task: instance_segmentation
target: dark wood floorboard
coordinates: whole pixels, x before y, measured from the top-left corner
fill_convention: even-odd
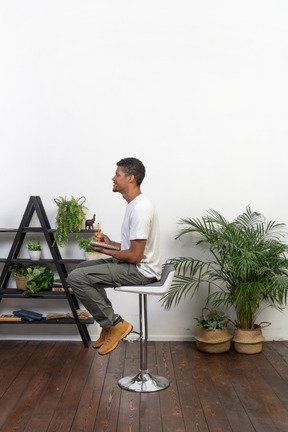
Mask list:
[[[118,385],[119,378],[139,372],[139,344],[121,342],[113,353],[103,357],[91,348],[84,348],[80,342],[0,341],[0,432],[7,432],[255,432],[288,432],[288,341],[263,343],[263,353],[255,355],[243,355],[232,350],[223,354],[206,354],[199,352],[193,342],[148,342],[148,360],[149,372],[167,377],[171,384],[166,390],[155,393],[141,394],[121,390]]]

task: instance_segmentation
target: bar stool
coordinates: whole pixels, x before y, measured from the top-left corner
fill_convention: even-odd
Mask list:
[[[139,314],[140,336],[140,371],[138,374],[124,377],[118,381],[118,385],[123,389],[141,393],[158,391],[167,388],[170,384],[168,379],[164,377],[148,373],[147,364],[147,352],[148,330],[147,307],[147,295],[163,296],[168,290],[171,285],[175,272],[174,266],[166,266],[162,273],[161,280],[151,284],[139,286],[124,286],[116,287],[115,291],[134,293],[139,294]]]

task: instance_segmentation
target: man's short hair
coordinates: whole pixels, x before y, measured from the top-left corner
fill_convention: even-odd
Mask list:
[[[141,161],[136,158],[132,157],[128,157],[128,158],[121,159],[118,163],[117,161],[117,166],[121,166],[123,170],[127,176],[130,175],[134,175],[136,182],[137,186],[140,186],[145,176],[145,169],[144,165]]]

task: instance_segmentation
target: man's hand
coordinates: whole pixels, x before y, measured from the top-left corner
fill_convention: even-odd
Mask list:
[[[111,244],[111,242],[110,238],[106,235],[102,233],[95,232],[94,235],[95,241],[107,243],[105,244]]]
[[[92,249],[98,252],[103,253],[110,256],[115,258],[121,261],[127,262],[135,264],[139,263],[143,257],[146,244],[146,239],[131,240],[130,244],[130,248],[126,250],[121,250],[121,248],[121,244],[110,240],[108,236],[101,233],[98,238],[95,232],[95,237],[96,241],[103,241],[103,247],[97,247],[89,245]],[[116,246],[120,249],[119,251],[116,251],[105,248],[105,243]],[[96,240],[101,236],[101,240]]]
[[[119,249],[121,249],[121,244],[118,243],[110,240],[110,238],[106,235],[102,233],[94,232],[95,241],[103,243],[103,247],[97,246],[96,246],[89,244],[89,247],[98,252],[113,256],[115,256],[110,253],[112,251],[111,250],[105,248],[105,244],[107,245],[111,245],[115,246]]]

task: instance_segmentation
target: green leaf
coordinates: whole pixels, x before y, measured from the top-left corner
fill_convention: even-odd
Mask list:
[[[189,294],[191,298],[200,291],[206,290],[207,300],[206,304],[210,304],[214,307],[234,308],[236,313],[236,323],[243,328],[253,328],[263,305],[274,307],[279,310],[287,303],[288,287],[288,247],[284,242],[286,224],[269,221],[260,214],[247,207],[245,212],[230,222],[218,212],[212,209],[200,219],[184,218],[179,221],[180,228],[175,239],[185,236],[189,236],[193,252],[198,254],[194,256],[173,258],[167,261],[166,265],[171,264],[176,268],[176,275],[168,292],[162,299],[164,307],[168,309],[177,304]],[[199,258],[198,248],[204,257]]]

